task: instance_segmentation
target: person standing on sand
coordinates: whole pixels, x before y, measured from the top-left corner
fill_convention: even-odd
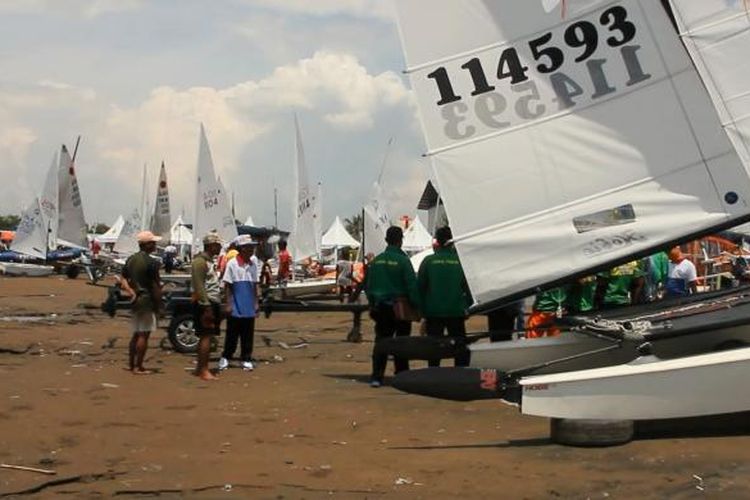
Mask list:
[[[194,258],[191,265],[191,276],[194,325],[199,340],[195,375],[204,380],[214,380],[218,378],[209,371],[209,364],[211,338],[220,334],[221,312],[221,295],[219,278],[215,263],[215,259],[221,251],[222,243],[220,236],[216,233],[209,233],[203,239],[204,251]]]
[[[466,330],[465,326],[466,310],[471,304],[471,296],[457,252],[452,242],[452,232],[448,226],[437,229],[435,236],[437,243],[434,253],[423,260],[418,270],[418,284],[422,309],[426,322],[426,332],[429,337],[442,338],[446,330],[450,337],[466,338]],[[469,360],[467,354],[461,354],[454,359],[455,366],[468,366]],[[440,358],[427,361],[430,367],[440,367]]]
[[[135,374],[149,374],[154,372],[144,368],[143,363],[148,346],[149,333],[156,327],[156,314],[160,312],[162,296],[158,262],[149,256],[156,250],[156,244],[161,238],[148,231],[142,231],[136,236],[140,251],[130,256],[123,267],[121,286],[125,294],[132,298],[132,318],[131,322],[133,334],[129,346],[129,370]]]
[[[287,282],[291,276],[292,257],[287,248],[287,243],[284,239],[278,242],[278,260],[279,264],[277,274],[277,283],[281,284]]]
[[[253,254],[256,244],[249,235],[241,235],[236,240],[236,245],[239,251],[238,255],[228,263],[222,280],[225,286],[225,313],[227,317],[227,335],[223,353],[219,361],[219,370],[223,370],[229,367],[229,363],[233,356],[239,339],[241,347],[241,355],[242,367],[246,372],[254,369],[251,357],[253,348],[255,320],[259,309],[259,284],[260,260]]]
[[[400,227],[390,226],[386,233],[387,248],[368,265],[365,281],[365,288],[370,308],[370,314],[375,323],[376,341],[373,348],[371,386],[375,388],[382,386],[388,355],[377,351],[377,341],[396,336],[409,336],[411,332],[411,321],[397,319],[393,307],[399,299],[406,298],[413,308],[417,308],[419,303],[416,275],[408,256],[401,248],[404,233]],[[396,374],[409,369],[409,360],[395,356],[394,361]]]

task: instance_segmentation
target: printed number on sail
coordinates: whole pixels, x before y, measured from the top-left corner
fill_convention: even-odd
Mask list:
[[[451,140],[464,140],[475,136],[480,128],[500,129],[521,124],[564,111],[584,102],[599,99],[648,80],[653,76],[644,70],[640,55],[642,45],[635,43],[639,30],[625,7],[618,5],[592,15],[589,20],[579,20],[526,42],[487,51],[464,62],[437,67],[425,76],[434,83],[439,98],[436,102],[444,122],[444,135]],[[490,77],[487,70],[494,60],[497,68]]]

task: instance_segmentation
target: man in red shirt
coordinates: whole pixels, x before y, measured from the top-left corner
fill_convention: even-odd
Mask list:
[[[280,283],[288,281],[291,276],[292,257],[287,248],[287,242],[284,240],[280,240],[278,244],[279,251],[278,254],[279,265],[277,275],[277,282]]]

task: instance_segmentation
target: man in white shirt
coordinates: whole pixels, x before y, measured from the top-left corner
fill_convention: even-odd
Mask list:
[[[259,307],[259,285],[260,260],[253,254],[256,244],[249,235],[241,235],[235,241],[239,254],[227,263],[223,278],[225,286],[225,313],[227,317],[227,333],[223,352],[219,362],[219,369],[223,370],[229,367],[229,363],[233,356],[239,339],[241,351],[240,356],[243,370],[249,371],[254,369],[251,359],[253,346],[255,320]]]
[[[668,272],[665,289],[667,297],[678,297],[697,292],[697,274],[695,265],[683,255],[679,245],[670,250]]]

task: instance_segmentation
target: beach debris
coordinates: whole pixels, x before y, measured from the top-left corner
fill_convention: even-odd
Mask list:
[[[265,335],[262,335],[261,338],[267,348],[272,346],[272,342],[271,338]]]
[[[412,479],[408,477],[398,477],[394,482],[395,485],[413,485],[414,483],[413,479]]]
[[[119,385],[105,382],[106,383],[101,383],[101,386],[105,388],[119,388]]]
[[[232,491],[232,487],[233,488],[231,484],[228,483],[223,486],[223,490],[226,492],[228,492]]]
[[[696,474],[692,474],[692,478],[697,481],[698,485],[697,483],[695,487],[698,491],[705,491],[704,482],[702,477]]]
[[[276,354],[271,358],[271,362],[274,363],[281,363],[285,361],[285,359],[281,356]]]
[[[32,472],[50,475],[54,475],[58,473],[53,470],[30,467],[18,465],[1,463],[0,468]]]
[[[292,349],[298,349],[308,347],[309,344],[305,342],[302,342],[295,344],[290,345],[282,341],[278,341],[277,344],[280,348],[287,350]]]
[[[118,339],[118,337],[114,337],[109,337],[106,342],[102,346],[103,349],[113,349]]]

